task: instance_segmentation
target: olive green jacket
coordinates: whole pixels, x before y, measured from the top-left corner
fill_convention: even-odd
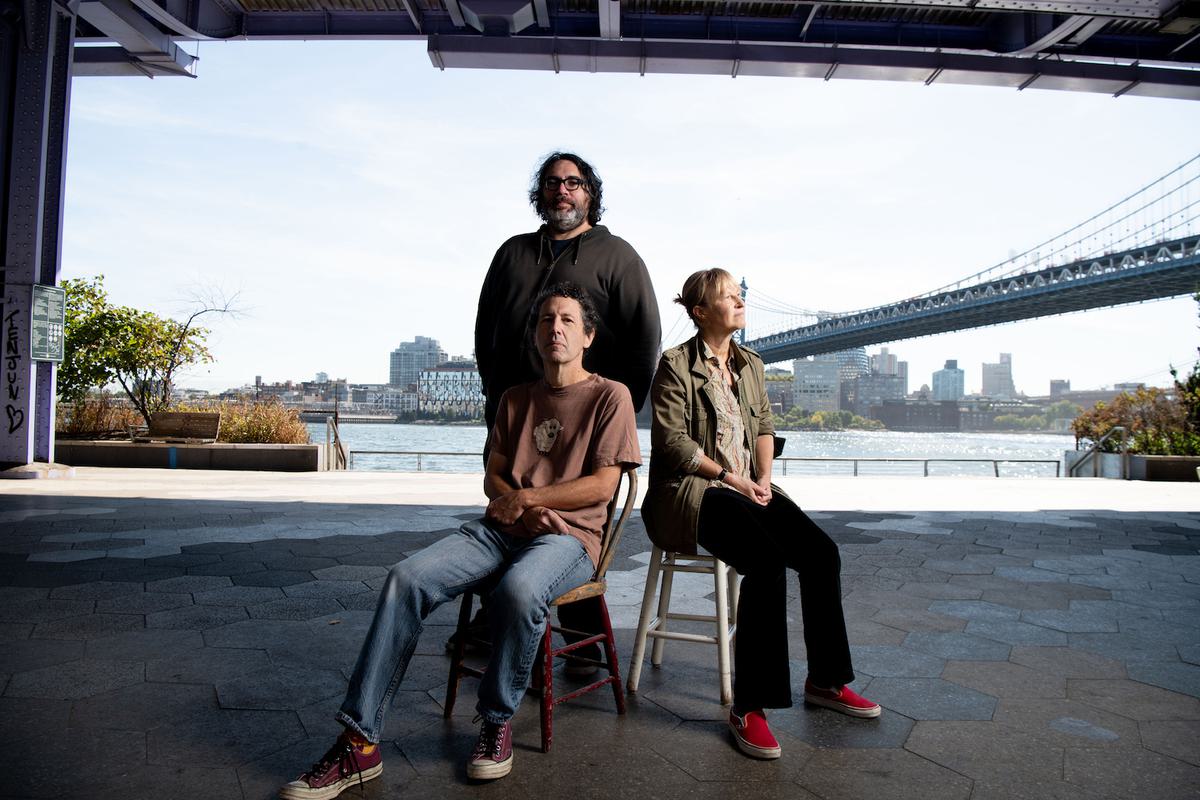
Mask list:
[[[709,373],[703,359],[700,341],[699,336],[663,352],[651,387],[652,425],[648,492],[642,506],[642,516],[651,540],[662,549],[695,555],[699,507],[710,480],[684,471],[699,445],[710,458],[716,453],[716,386],[710,384]],[[759,435],[774,435],[774,424],[766,391],[763,361],[754,351],[731,343],[734,368],[739,377],[738,389],[753,477],[758,475],[756,440]]]

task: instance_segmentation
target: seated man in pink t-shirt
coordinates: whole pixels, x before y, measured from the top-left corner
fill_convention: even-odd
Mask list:
[[[551,600],[591,579],[597,562],[607,505],[617,486],[623,468],[641,464],[632,402],[625,386],[584,370],[582,356],[594,337],[598,315],[588,295],[575,284],[560,283],[543,290],[531,308],[531,337],[543,363],[544,379],[508,390],[502,398],[493,432],[483,488],[490,501],[484,518],[466,523],[456,532],[391,568],[337,719],[347,728],[323,758],[279,792],[285,800],[329,800],[351,785],[378,777],[382,770],[380,747],[384,714],[414,652],[424,619],[443,603],[484,584],[495,585],[489,596],[492,654],[479,688],[480,735],[466,767],[469,778],[496,779],[512,771],[511,719],[524,696]]]

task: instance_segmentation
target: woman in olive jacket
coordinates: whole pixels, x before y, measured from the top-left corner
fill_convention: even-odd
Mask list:
[[[739,749],[756,758],[777,758],[781,748],[766,723],[763,709],[792,706],[788,653],[785,570],[798,572],[809,671],[805,686],[805,701],[857,717],[877,717],[881,708],[845,686],[854,679],[841,603],[840,561],[836,544],[770,481],[774,446],[774,429],[761,357],[731,340],[734,333],[744,327],[744,303],[731,274],[717,268],[690,275],[675,302],[682,304],[698,329],[696,337],[663,353],[652,386],[652,447],[648,493],[641,511],[652,542],[665,550],[695,555],[698,544],[742,574],[734,662],[734,702],[728,721]]]

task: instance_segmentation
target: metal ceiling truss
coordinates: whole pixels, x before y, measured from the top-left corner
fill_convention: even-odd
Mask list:
[[[1200,0],[836,0],[830,3],[789,0],[216,0],[81,0],[75,75],[188,74],[192,58],[177,47],[180,41],[206,39],[426,39],[431,62],[437,67],[680,73],[882,79],[1068,90],[1200,99]]]

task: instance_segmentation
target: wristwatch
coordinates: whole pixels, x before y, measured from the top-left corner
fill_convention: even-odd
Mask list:
[[[725,478],[727,475],[727,470],[724,468],[722,468],[717,476],[715,480],[719,482],[723,483]]]

